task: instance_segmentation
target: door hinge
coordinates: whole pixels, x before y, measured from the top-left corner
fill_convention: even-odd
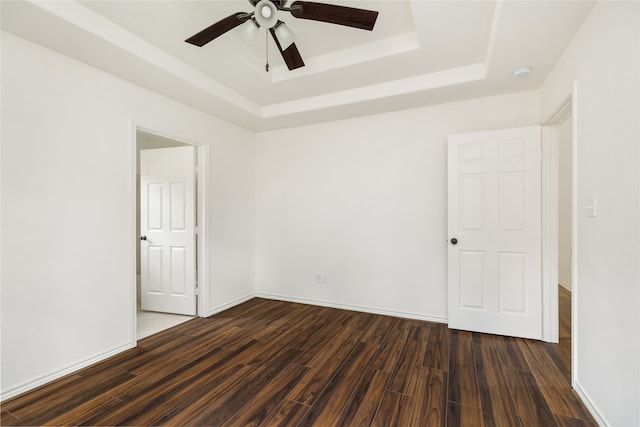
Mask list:
[[[199,228],[200,227],[196,226],[195,225],[194,230],[195,235],[199,235]]]
[[[197,280],[195,283],[195,295],[199,295],[199,288]]]

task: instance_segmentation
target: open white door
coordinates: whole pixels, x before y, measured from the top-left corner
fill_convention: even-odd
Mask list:
[[[140,150],[140,184],[141,276],[141,309],[146,310],[189,315],[196,315],[196,303],[195,288],[196,284],[195,223],[195,147],[177,147],[175,148]]]
[[[541,127],[536,126],[484,132],[450,135],[448,141],[448,314],[449,328],[528,338],[541,339],[542,325],[541,242]]]

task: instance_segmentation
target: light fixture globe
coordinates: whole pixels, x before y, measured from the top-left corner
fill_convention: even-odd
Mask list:
[[[255,17],[252,17],[239,27],[240,29],[240,36],[245,43],[249,43],[253,41],[256,37],[259,31],[260,25],[256,22]]]
[[[275,25],[274,30],[277,38],[281,46],[282,50],[285,50],[296,41],[297,37],[285,24],[284,22],[280,21]]]
[[[278,8],[272,1],[268,0],[262,0],[256,4],[255,9],[255,18],[259,25],[268,28],[274,27],[278,20],[277,14]]]

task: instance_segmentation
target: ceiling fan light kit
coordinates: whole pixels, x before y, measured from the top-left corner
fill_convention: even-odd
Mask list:
[[[297,37],[286,25],[283,21],[278,21],[274,27],[275,34],[280,42],[282,49],[285,50],[290,46],[296,41]]]
[[[260,27],[255,18],[256,17],[252,17],[240,26],[240,35],[243,40],[247,43],[252,42],[258,34]]]
[[[305,65],[295,44],[296,36],[284,23],[278,19],[278,12],[289,12],[294,18],[312,20],[346,26],[371,31],[374,27],[379,12],[369,10],[322,3],[302,1],[294,1],[290,7],[285,7],[287,0],[248,0],[254,7],[254,12],[241,12],[231,15],[215,23],[184,41],[191,44],[201,47],[225,33],[244,23],[241,35],[244,40],[251,40],[261,27],[268,29],[289,70],[297,69]]]

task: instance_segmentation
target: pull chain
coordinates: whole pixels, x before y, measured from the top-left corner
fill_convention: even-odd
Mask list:
[[[266,64],[265,66],[266,72],[269,72],[269,58],[268,53],[269,55],[268,44],[268,34],[269,30],[268,29],[265,31],[266,39],[265,37],[266,43]]]

